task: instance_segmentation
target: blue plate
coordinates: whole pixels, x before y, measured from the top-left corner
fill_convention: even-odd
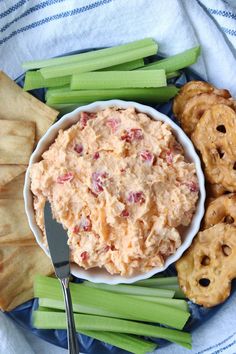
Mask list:
[[[14,310],[6,314],[20,325],[46,341],[63,348],[67,348],[67,338],[65,330],[39,330],[34,328],[31,321],[33,311],[37,308],[38,304],[37,299],[34,299],[18,307]],[[123,354],[128,352],[102,342],[93,339],[84,335],[78,334],[78,339],[80,343],[80,349],[82,353],[101,354]],[[220,306],[217,306],[211,309],[206,309],[189,301],[191,316],[185,328],[186,331],[192,332],[197,327],[204,323],[215,314]],[[177,80],[171,80],[179,87],[191,80],[201,80],[201,78],[191,71],[186,69]],[[172,110],[172,100],[167,103],[153,107],[175,120]],[[37,89],[30,92],[32,94],[40,100],[45,102],[45,89]],[[167,276],[176,275],[175,266],[171,266],[162,274]],[[169,343],[164,340],[154,340],[161,348]],[[22,87],[24,82],[24,74],[15,81]],[[67,54],[75,54],[85,52],[86,51],[77,51]],[[81,280],[74,278],[74,282],[80,282]],[[236,286],[234,286],[233,292],[236,293]],[[156,58],[154,55],[151,60]]]

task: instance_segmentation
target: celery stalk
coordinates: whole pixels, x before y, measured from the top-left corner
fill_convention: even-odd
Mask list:
[[[71,80],[71,76],[58,77],[49,79],[44,79],[40,71],[28,71],[25,75],[24,88],[22,88],[26,91],[27,91],[40,88],[46,88],[62,86],[69,84]],[[137,60],[121,64],[107,68],[101,69],[103,71],[127,71],[136,69],[144,66],[144,60],[142,59],[137,59]]]
[[[177,285],[178,287],[178,278],[175,276],[171,277],[156,277],[148,279],[143,280],[133,283],[133,285],[150,287],[157,287],[167,285]]]
[[[133,61],[127,62],[120,64],[98,70],[98,72],[103,71],[127,71],[134,70],[140,68],[144,66],[144,59],[142,58],[134,60]]]
[[[117,285],[99,284],[86,281],[82,284],[85,286],[92,288],[109,291],[109,292],[125,294],[130,295],[140,295],[157,297],[170,298],[174,297],[175,291],[171,290],[167,290],[150,288],[138,286],[126,285],[121,284]]]
[[[157,303],[162,304],[180,309],[184,311],[188,311],[188,304],[185,300],[177,299],[173,299],[158,297],[149,296],[135,295],[128,295],[126,296],[134,297],[140,300],[145,301]]]
[[[144,39],[135,41],[130,43],[117,46],[109,48],[92,51],[84,53],[77,54],[64,56],[56,58],[49,59],[43,60],[28,61],[22,64],[22,67],[26,70],[34,69],[53,66],[57,65],[68,64],[76,62],[81,62],[93,59],[99,59],[111,55],[118,55],[121,53],[131,50],[144,47],[145,46],[151,45],[155,43],[153,39],[149,38]]]
[[[87,331],[80,331],[80,333],[115,346],[128,351],[135,354],[144,354],[153,352],[157,347],[157,344],[148,341],[140,338],[139,337],[120,333],[93,331],[85,330]]]
[[[182,74],[181,73],[180,71],[172,71],[174,72],[170,72],[166,74],[166,78],[169,79],[176,78],[174,77],[178,77]]]
[[[49,87],[53,87],[64,86],[70,83],[71,77],[69,76],[62,77],[49,79],[44,79],[40,72],[41,71],[27,71],[25,75],[24,88],[23,86],[24,91],[27,91],[39,88]]]
[[[99,100],[120,99],[137,101],[145,103],[161,103],[166,102],[173,97],[178,93],[178,89],[174,85],[170,85],[166,87],[156,88],[138,88],[132,89],[128,88],[124,89],[102,90],[91,90],[69,91],[68,90],[57,92],[51,92],[49,97],[47,97],[47,104],[51,105],[58,104],[76,103],[85,102],[93,102]]]
[[[66,64],[58,65],[47,67],[40,69],[42,76],[46,79],[56,77],[61,77],[76,74],[93,71],[128,62],[148,56],[156,54],[157,50],[157,45],[154,41],[153,43],[144,46],[140,48],[130,50],[129,49],[118,54],[112,54],[104,56],[100,58],[95,58],[78,62],[75,62],[70,64]]]
[[[64,115],[64,114],[72,112],[74,110],[79,107],[87,105],[89,103],[84,102],[84,104],[82,101],[81,103],[75,104],[62,104],[54,105],[50,105],[50,107],[60,112],[60,115]]]
[[[117,314],[115,317],[147,322],[159,323],[167,325],[178,329],[182,329],[189,317],[189,312],[169,307],[165,305],[146,302],[118,294],[94,288],[90,288],[82,284],[75,284],[71,283],[70,285],[73,304],[77,304],[79,308],[79,312],[84,312],[86,307],[90,311],[92,310],[101,309],[111,313],[110,316]],[[44,298],[48,298],[53,300],[62,301],[63,299],[59,282],[55,279],[41,276],[37,276],[34,285],[34,291],[35,297]],[[49,307],[45,303],[44,307]],[[82,308],[80,311],[80,305]]]
[[[129,71],[131,72],[123,71],[92,72],[84,73],[82,74],[72,75],[71,86],[70,86],[72,90],[110,89],[123,88],[133,88],[156,87],[161,87],[167,85],[165,71],[163,70],[154,70],[152,71]]]
[[[97,316],[89,315],[75,314],[74,316],[76,328],[78,332],[85,330],[100,331],[113,332],[131,334],[143,336],[147,336],[155,338],[160,338],[168,340],[172,342],[177,342],[175,341],[191,344],[191,335],[188,333],[180,331],[167,328],[130,321],[112,318]],[[33,315],[35,328],[50,329],[66,329],[66,320],[65,313],[55,312],[35,311]]]
[[[142,68],[138,69],[139,70],[146,70],[163,69],[167,72],[166,73],[172,72],[189,66],[194,64],[197,60],[200,54],[200,46],[197,46],[183,52],[167,58],[159,60],[155,62],[146,65]]]

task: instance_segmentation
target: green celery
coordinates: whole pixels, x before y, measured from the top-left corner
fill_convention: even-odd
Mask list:
[[[27,91],[40,88],[46,88],[62,86],[69,84],[71,80],[71,76],[58,77],[49,79],[44,79],[42,75],[39,70],[37,71],[30,71],[26,72],[25,76],[24,87],[23,86],[24,91]],[[126,63],[120,64],[112,67],[101,69],[103,71],[127,71],[136,69],[144,66],[144,60],[142,59],[137,59],[137,60]]]
[[[151,44],[143,46],[143,47],[131,50],[129,49],[118,54],[114,54],[108,55],[98,58],[93,58],[88,60],[84,60],[79,62],[75,62],[70,64],[66,64],[58,65],[47,67],[40,69],[42,76],[46,79],[56,77],[61,77],[76,74],[93,71],[128,62],[148,56],[156,54],[157,50],[157,44],[153,41]]]
[[[131,50],[144,47],[144,46],[151,45],[155,42],[150,38],[146,38],[144,39],[135,41],[130,43],[117,46],[109,48],[97,50],[92,51],[78,54],[70,55],[54,58],[44,60],[40,60],[28,61],[22,64],[22,66],[25,70],[36,69],[40,68],[53,66],[57,65],[68,64],[76,62],[81,62],[86,61],[92,59],[99,59],[111,55],[118,55],[121,53]]]
[[[156,61],[146,65],[142,68],[138,69],[139,70],[149,70],[160,69],[164,69],[167,73],[182,69],[189,66],[194,64],[197,60],[200,54],[200,46],[196,46],[183,52],[167,58]]]
[[[167,285],[178,285],[178,278],[175,276],[171,277],[156,277],[148,279],[143,280],[133,283],[133,285],[150,287],[157,287]]]
[[[121,333],[106,332],[98,331],[91,331],[87,330],[85,331],[80,331],[80,333],[88,336],[115,346],[128,351],[135,354],[144,354],[153,352],[157,347],[157,344],[148,341],[140,338],[136,336],[129,335]]]
[[[142,58],[134,60],[133,61],[127,62],[120,64],[98,70],[98,72],[103,71],[127,71],[134,70],[140,68],[144,66],[144,59]]]
[[[138,286],[127,285],[121,284],[117,285],[99,284],[86,281],[82,284],[91,288],[95,288],[115,293],[118,293],[130,295],[140,295],[158,297],[169,298],[173,298],[175,291],[171,290],[167,290],[150,288]]]
[[[77,108],[83,106],[87,105],[89,103],[84,102],[84,104],[82,101],[81,103],[75,104],[65,104],[51,105],[50,107],[60,112],[60,115],[63,115],[71,112]]]
[[[181,342],[191,344],[191,335],[185,332],[157,326],[145,324],[137,322],[105,317],[89,315],[75,314],[74,316],[76,328],[78,332],[85,330],[100,331],[113,332],[131,334],[143,336],[147,336],[156,338],[160,338],[168,340],[172,342]],[[33,315],[35,328],[50,329],[66,329],[66,317],[64,313],[55,312],[35,311]]]
[[[62,104],[73,103],[88,102],[88,103],[100,100],[118,99],[129,100],[137,101],[145,103],[154,103],[152,104],[162,103],[166,102],[177,94],[179,90],[173,85],[166,86],[168,87],[154,88],[117,89],[109,90],[85,90],[75,91],[63,90],[56,92],[51,92],[47,98],[47,105]]]
[[[84,73],[82,74],[72,75],[71,84],[71,89],[74,90],[109,89],[124,88],[133,88],[156,87],[161,87],[167,85],[165,72],[164,70],[154,70],[152,71],[129,71],[131,72],[123,71],[92,72]]]
[[[185,300],[177,299],[173,299],[158,297],[149,296],[133,295],[126,295],[131,297],[135,297],[138,299],[143,301],[147,301],[156,303],[163,304],[168,306],[173,307],[180,309],[184,311],[188,311],[188,304]]]
[[[75,284],[71,283],[70,285],[73,304],[77,304],[82,309],[78,312],[95,311],[100,308],[108,313],[112,318],[116,313],[115,317],[147,322],[159,323],[167,325],[178,329],[182,329],[189,317],[189,312],[170,307],[160,304],[155,304],[143,301],[118,294],[89,287],[82,284]],[[63,298],[59,282],[55,279],[41,276],[37,276],[34,285],[34,291],[35,297],[44,298],[48,298],[53,300],[62,301]],[[52,307],[45,304],[44,307]],[[44,306],[41,303],[40,306]]]
[[[179,71],[172,71],[174,72],[170,72],[166,74],[166,78],[169,79],[175,78],[180,76],[181,74],[181,72]]]
[[[71,77],[69,76],[62,77],[49,79],[44,79],[40,72],[41,71],[27,71],[25,75],[24,88],[23,86],[24,91],[27,91],[40,88],[53,87],[64,86],[70,83]]]
[[[71,92],[69,85],[66,85],[66,86],[50,88],[48,88],[45,95],[45,99],[48,100],[48,99],[51,95],[52,94],[61,92],[62,93],[67,92]]]

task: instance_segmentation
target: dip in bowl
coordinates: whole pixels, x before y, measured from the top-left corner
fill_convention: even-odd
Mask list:
[[[128,283],[147,278],[163,270],[180,257],[190,244],[199,228],[204,209],[205,192],[203,175],[199,159],[190,141],[180,128],[167,117],[154,109],[137,103],[113,100],[105,102],[98,102],[79,108],[65,116],[50,128],[41,140],[31,158],[27,173],[24,193],[27,216],[32,230],[40,246],[48,253],[44,229],[43,210],[46,199],[50,201],[54,216],[68,232],[73,275],[95,282],[103,282],[111,284]]]

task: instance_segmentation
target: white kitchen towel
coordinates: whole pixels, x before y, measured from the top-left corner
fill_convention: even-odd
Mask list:
[[[172,55],[200,43],[202,48],[202,56],[194,68],[201,76],[217,86],[230,89],[232,94],[236,97],[236,15],[235,0],[134,0],[33,0],[0,0],[0,68],[8,73],[13,79],[22,73],[21,62],[28,60],[46,58],[80,49],[109,46],[128,42],[145,37],[153,37],[159,44],[160,53],[164,55]],[[160,351],[164,354],[177,353],[213,354],[222,353],[236,353],[236,318],[235,313],[236,299],[232,297],[211,320],[193,333],[193,351],[187,351],[175,345],[168,346]],[[0,354],[45,354],[49,353],[58,354],[66,353],[66,351],[35,338],[33,335],[15,327],[4,315],[0,313]]]

